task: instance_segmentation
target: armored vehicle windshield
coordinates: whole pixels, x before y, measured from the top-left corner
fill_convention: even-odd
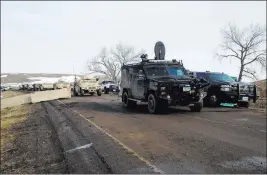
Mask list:
[[[81,82],[84,83],[95,83],[96,81],[96,79],[82,79]]]
[[[185,76],[186,74],[186,73],[183,67],[181,67],[174,65],[159,65],[155,66],[148,66],[144,67],[145,72],[148,78],[156,77],[171,76],[176,78]]]
[[[234,82],[234,81],[231,77],[226,74],[216,73],[210,73],[208,74],[207,74],[209,79],[212,81],[221,81],[226,82],[224,81],[229,82]]]

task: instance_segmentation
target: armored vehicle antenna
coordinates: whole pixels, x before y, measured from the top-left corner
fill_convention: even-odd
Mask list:
[[[164,42],[158,41],[155,45],[154,49],[155,55],[155,60],[164,60],[165,58],[165,47],[163,43]]]

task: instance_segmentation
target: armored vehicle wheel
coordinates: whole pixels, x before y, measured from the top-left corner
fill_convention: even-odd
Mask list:
[[[195,103],[194,106],[191,106],[189,107],[192,112],[200,112],[203,106],[203,102],[198,102],[200,103]]]
[[[124,92],[122,100],[124,104],[125,107],[128,108],[134,108],[132,107],[136,106],[136,102],[131,100],[129,100],[128,95],[128,93],[126,92]]]
[[[98,90],[97,93],[98,96],[101,96],[102,94],[101,90]]]
[[[83,96],[84,96],[84,90],[80,89],[80,95]]]
[[[148,99],[148,109],[149,113],[153,114],[158,112],[159,110],[160,105],[158,99],[157,101],[154,95],[155,94],[150,93],[152,94],[149,94]]]
[[[73,94],[74,92],[74,96],[78,96],[78,94],[74,89]]]

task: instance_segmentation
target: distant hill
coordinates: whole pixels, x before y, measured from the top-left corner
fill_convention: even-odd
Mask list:
[[[1,82],[2,84],[9,83],[18,83],[25,82],[29,82],[33,81],[27,78],[40,77],[44,77],[53,78],[65,76],[70,76],[74,74],[60,74],[38,73],[1,73]]]
[[[44,73],[1,73],[1,84],[12,83],[17,83],[30,82],[38,80],[53,79],[63,78],[63,82],[64,80],[73,81],[74,75],[72,74],[62,74]],[[95,75],[100,78],[100,81],[109,79],[102,75]],[[81,76],[80,74],[76,74],[78,78],[80,76]]]

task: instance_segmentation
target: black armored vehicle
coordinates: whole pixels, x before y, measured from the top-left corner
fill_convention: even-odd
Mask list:
[[[204,103],[210,106],[222,106],[243,107],[249,107],[249,101],[253,101],[255,103],[258,97],[256,85],[242,82],[238,82],[232,78],[228,75],[223,73],[213,72],[205,71],[207,72],[195,72],[193,73],[196,78],[203,78],[210,82],[210,86],[206,89],[207,95],[204,99]]]
[[[196,112],[200,112],[203,106],[203,99],[205,95],[203,88],[209,85],[209,83],[203,79],[199,79],[190,77],[187,71],[184,67],[182,61],[178,61],[174,60],[170,61],[164,61],[165,50],[164,46],[162,42],[158,42],[155,47],[155,53],[156,57],[152,60],[147,59],[147,55],[145,54],[141,55],[142,61],[138,63],[132,64],[123,65],[121,68],[121,81],[122,101],[125,107],[130,108],[136,106],[137,102],[148,102],[148,111],[151,113],[163,112],[167,110],[168,106],[189,106],[190,110]]]

